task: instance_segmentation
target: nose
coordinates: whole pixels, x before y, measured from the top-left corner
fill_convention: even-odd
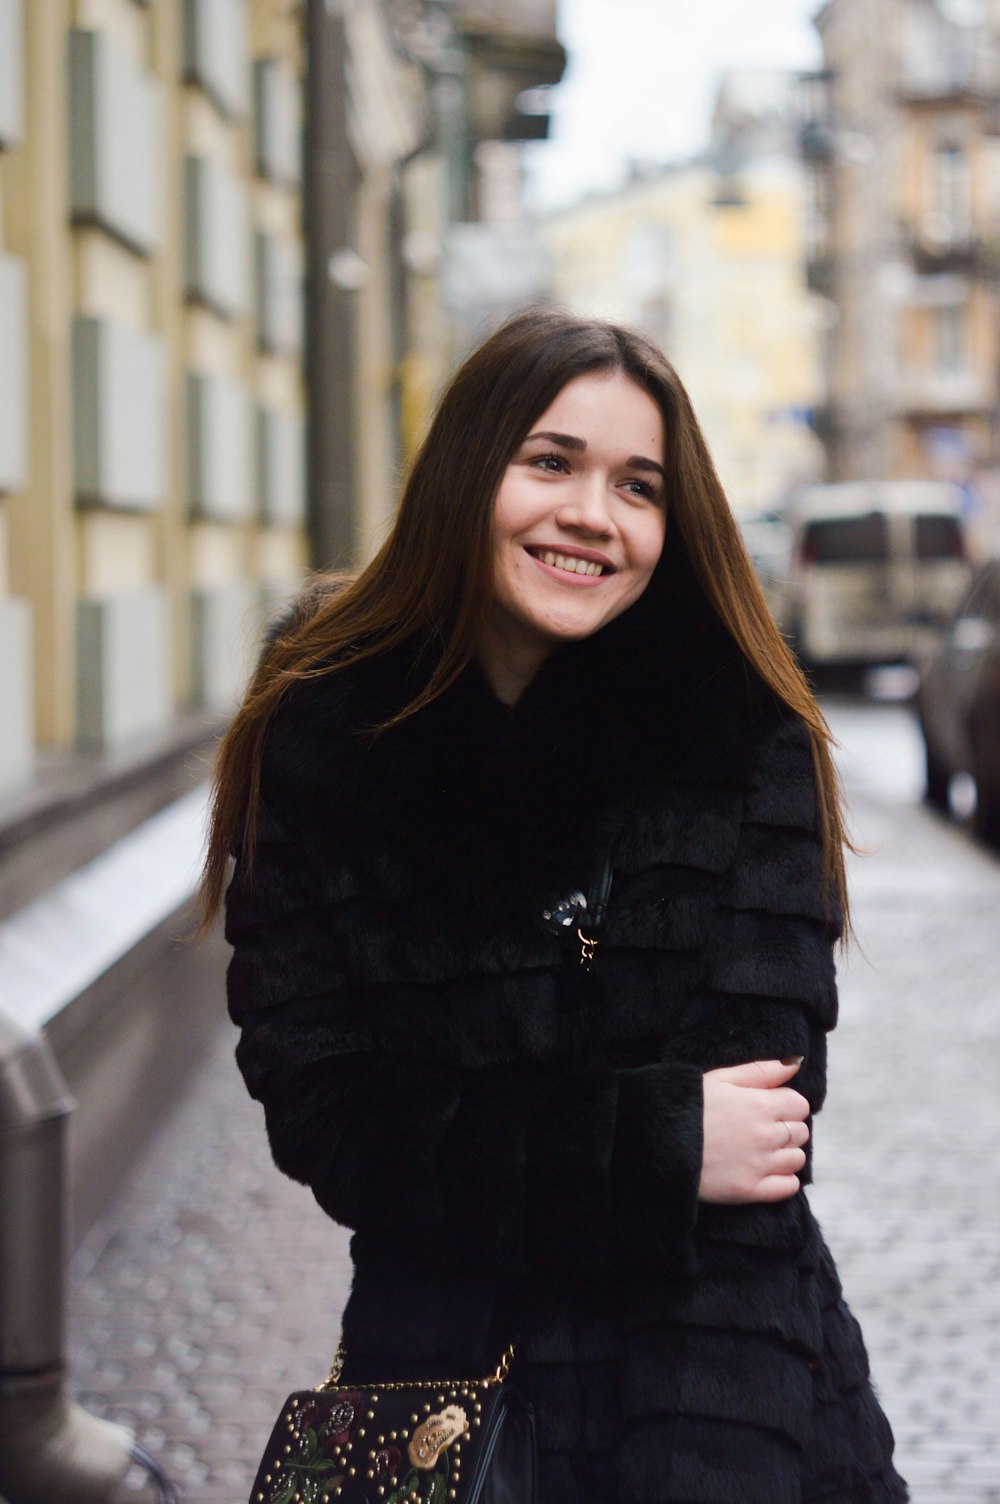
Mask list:
[[[613,529],[606,480],[595,471],[580,476],[570,492],[564,496],[558,519],[563,526],[597,536],[607,537]]]

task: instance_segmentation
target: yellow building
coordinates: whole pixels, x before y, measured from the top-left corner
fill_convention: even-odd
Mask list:
[[[545,220],[541,231],[552,256],[553,293],[561,303],[589,314],[619,319],[645,330],[668,354],[688,388],[731,501],[737,511],[773,507],[792,484],[817,476],[822,454],[808,423],[820,393],[819,338],[814,300],[803,284],[803,172],[784,141],[743,141],[737,150],[723,141],[726,109],[736,94],[740,76],[724,85],[716,118],[718,149],[701,161],[638,178],[620,191],[586,200]]]
[[[0,787],[15,788],[32,773],[34,744],[112,752],[164,734],[187,709],[222,711],[233,701],[256,625],[261,592],[283,592],[300,577],[305,558],[303,442],[300,85],[302,50],[297,15],[276,0],[166,0],[146,6],[131,0],[2,0],[6,98],[0,125],[0,295],[5,432],[0,442],[0,613],[5,671]]]

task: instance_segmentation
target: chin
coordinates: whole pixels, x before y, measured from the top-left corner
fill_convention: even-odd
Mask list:
[[[542,630],[554,647],[564,643],[584,640],[601,630],[613,618],[609,616],[601,616],[601,618],[584,621],[576,621],[556,624],[548,623]]]

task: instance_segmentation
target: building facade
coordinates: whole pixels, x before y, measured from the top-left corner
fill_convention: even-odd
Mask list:
[[[803,152],[810,178],[808,275],[812,286],[830,301],[826,361],[827,399],[821,424],[831,478],[926,476],[970,482],[988,503],[1000,458],[1000,58],[995,5],[957,6],[936,0],[829,0],[816,18],[824,50],[825,72],[803,81]]]
[[[0,151],[0,315],[6,437],[0,446],[3,660],[14,683],[6,685],[1,782],[13,789],[33,772],[35,746],[114,752],[165,732],[183,711],[227,709],[239,685],[261,596],[289,589],[305,567],[305,528],[300,109],[302,39],[287,6],[212,0],[187,5],[3,0],[7,112]]]

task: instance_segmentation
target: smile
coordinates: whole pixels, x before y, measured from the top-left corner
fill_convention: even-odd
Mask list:
[[[580,583],[591,583],[616,572],[613,565],[573,554],[564,553],[554,550],[528,547],[526,551],[542,567],[549,573],[556,577],[571,578]]]

